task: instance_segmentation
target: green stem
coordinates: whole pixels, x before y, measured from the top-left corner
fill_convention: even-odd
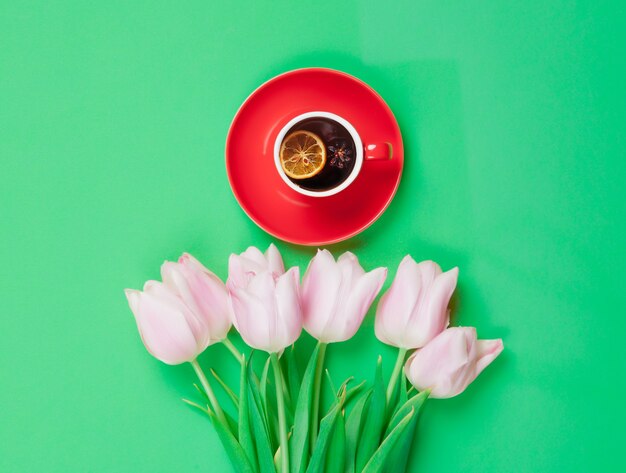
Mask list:
[[[315,444],[317,440],[319,421],[320,396],[321,392],[322,377],[327,343],[322,342],[318,342],[319,347],[318,356],[316,363],[316,367],[313,390],[312,411],[309,436],[310,438],[310,450],[313,451]]]
[[[289,472],[289,458],[288,445],[287,430],[285,410],[285,405],[283,393],[283,382],[282,373],[279,362],[278,357],[276,353],[271,353],[270,356],[272,366],[274,373],[276,393],[279,422],[280,437],[281,463],[280,472]]]
[[[400,348],[398,352],[398,356],[392,373],[389,382],[386,394],[387,403],[389,403],[393,394],[398,378],[402,370],[407,351],[408,349]]]
[[[244,356],[227,337],[220,342],[231,352],[231,353],[236,360],[242,365],[246,362]],[[258,388],[260,386],[258,376],[253,372],[252,374],[252,378]]]
[[[224,338],[222,341],[223,344],[231,353],[237,360],[240,364],[243,363],[244,359],[243,356],[234,345],[228,338]]]
[[[218,402],[206,376],[195,358],[194,360],[190,362],[203,387],[218,418],[225,428],[230,429],[229,425],[226,419],[225,415]]]

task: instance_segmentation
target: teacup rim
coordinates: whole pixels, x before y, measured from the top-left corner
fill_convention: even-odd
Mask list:
[[[363,163],[363,143],[359,134],[356,129],[348,120],[337,114],[332,112],[320,110],[305,112],[294,117],[283,126],[277,136],[274,142],[274,162],[278,173],[282,180],[293,190],[298,193],[306,196],[319,198],[332,196],[341,192],[351,185],[360,173]],[[316,117],[327,118],[335,121],[342,125],[346,129],[353,139],[356,149],[355,164],[349,176],[340,185],[324,191],[313,191],[302,188],[290,180],[282,168],[280,161],[280,147],[284,138],[289,130],[298,123],[306,119]]]

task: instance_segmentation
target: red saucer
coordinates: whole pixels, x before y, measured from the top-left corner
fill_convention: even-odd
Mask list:
[[[242,105],[233,120],[226,140],[226,168],[233,193],[246,214],[260,227],[277,238],[297,244],[320,246],[338,242],[354,236],[372,224],[384,211],[391,201],[399,184],[404,160],[402,139],[398,125],[390,109],[379,95],[365,83],[345,73],[325,68],[306,68],[284,73],[268,81],[255,90]],[[365,143],[389,142],[393,150],[392,159],[384,161],[367,161],[354,182],[346,189],[335,195],[327,197],[313,197],[302,195],[289,187],[281,178],[274,163],[273,146],[279,132],[291,119],[303,113],[320,110],[331,112],[344,118],[352,124]]]

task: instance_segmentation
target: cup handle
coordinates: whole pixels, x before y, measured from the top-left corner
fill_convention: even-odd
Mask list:
[[[387,142],[382,142],[380,143],[376,143],[366,144],[364,147],[364,156],[365,160],[374,160],[378,161],[387,160],[391,160],[393,152],[391,143]]]

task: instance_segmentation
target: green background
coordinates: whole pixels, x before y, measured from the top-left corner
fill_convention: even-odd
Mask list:
[[[626,22],[623,2],[534,0],[527,2],[332,2],[134,2],[0,2],[0,285],[2,296],[0,328],[0,472],[142,472],[229,471],[228,461],[209,423],[179,400],[193,395],[191,367],[168,367],[151,358],[142,346],[122,291],[157,277],[161,262],[188,250],[225,278],[228,254],[275,241],[246,218],[228,187],[223,156],[226,132],[238,107],[253,89],[276,74],[298,67],[323,66],[345,70],[370,84],[384,97],[399,120],[406,146],[406,169],[397,197],[381,219],[356,238],[330,248],[336,253],[353,250],[366,268],[389,265],[391,277],[404,253],[461,268],[455,316],[458,324],[475,325],[483,338],[503,337],[506,350],[464,394],[452,400],[431,402],[424,412],[410,471],[469,472],[624,471],[626,360],[624,348],[626,121]],[[328,365],[337,380],[351,373],[370,379],[377,354],[383,353],[388,371],[395,353],[375,340],[370,315],[355,340],[330,348]],[[236,367],[222,346],[209,349],[200,361],[236,379]],[[315,250],[277,242],[288,264],[304,266]]]

